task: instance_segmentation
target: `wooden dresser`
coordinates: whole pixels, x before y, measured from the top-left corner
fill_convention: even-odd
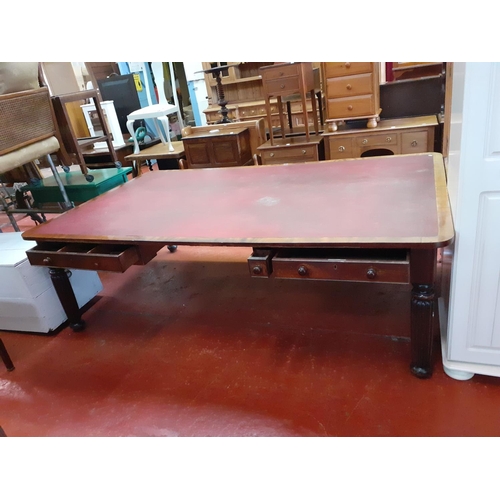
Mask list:
[[[228,129],[221,127],[209,131],[192,129],[192,133],[182,137],[184,145],[188,168],[226,167],[235,166],[241,166],[252,163],[252,157],[250,143],[250,136],[249,129],[245,127]]]
[[[357,158],[365,156],[376,156],[386,154],[408,154],[428,152],[434,152],[434,143],[435,131],[438,124],[437,117],[434,115],[386,120],[380,120],[377,129],[356,128],[352,125],[346,123],[335,132],[323,134],[325,145],[325,159],[336,159]]]
[[[328,132],[336,131],[340,121],[358,119],[368,119],[367,128],[376,128],[380,113],[380,96],[379,87],[380,83],[379,70],[379,63],[369,62],[323,62],[321,64],[326,107],[325,120],[328,126]]]

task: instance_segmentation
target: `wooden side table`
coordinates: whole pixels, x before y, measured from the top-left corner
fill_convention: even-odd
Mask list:
[[[282,136],[284,139],[285,133],[285,123],[282,102],[282,97],[299,94],[301,99],[306,136],[308,141],[310,136],[306,102],[307,94],[309,91],[312,106],[315,134],[319,136],[319,130],[317,120],[317,112],[313,69],[312,63],[300,62],[298,63],[284,63],[260,67],[260,73],[262,77],[263,89],[267,113],[268,123],[271,124],[271,108],[270,99],[276,96],[278,103],[278,109]],[[274,145],[273,127],[270,125],[269,130],[271,145]]]

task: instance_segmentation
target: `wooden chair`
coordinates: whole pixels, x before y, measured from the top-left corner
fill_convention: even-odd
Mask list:
[[[60,139],[50,98],[48,88],[38,88],[36,89],[28,90],[0,95],[0,110],[2,133],[0,137],[0,175],[44,156],[46,157],[56,182],[61,192],[64,201],[63,210],[68,209],[73,206],[68,197],[66,191],[50,155],[60,150]],[[20,231],[13,215],[17,210],[10,205],[4,202],[0,209],[6,212],[12,225],[16,231]]]
[[[138,154],[140,150],[133,123],[137,120],[153,119],[157,134],[164,145],[168,143],[170,151],[174,151],[171,141],[170,134],[169,115],[176,114],[180,125],[181,130],[183,127],[183,122],[180,110],[180,106],[176,90],[176,85],[172,61],[168,63],[174,104],[169,103],[165,94],[164,87],[163,63],[154,61],[151,65],[155,80],[159,98],[159,103],[141,108],[127,115],[127,128],[134,141],[134,154]],[[164,133],[162,132],[161,125],[163,125]]]

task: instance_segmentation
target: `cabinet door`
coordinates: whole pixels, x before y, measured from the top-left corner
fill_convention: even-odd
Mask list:
[[[454,118],[450,132],[450,151],[448,167],[448,186],[456,233],[451,274],[450,299],[447,336],[449,360],[500,366],[500,233],[499,229],[500,213],[500,63],[454,63],[452,99],[452,113]]]
[[[184,142],[185,146],[185,150],[189,168],[197,168],[206,167],[211,165],[210,152],[210,145],[208,141],[200,140],[189,140]]]

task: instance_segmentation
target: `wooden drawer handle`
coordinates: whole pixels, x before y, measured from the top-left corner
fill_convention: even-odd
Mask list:
[[[307,269],[304,265],[298,267],[297,271],[300,276],[306,276],[307,274]]]
[[[373,279],[375,278],[377,274],[374,268],[369,268],[366,274],[368,279]]]
[[[343,146],[339,146],[338,150],[339,152],[343,152],[345,151],[345,147]]]
[[[347,84],[346,88],[347,90],[351,90],[352,88],[351,84]]]
[[[419,143],[415,140],[411,142],[411,146],[414,147],[416,147],[418,144]]]
[[[350,62],[346,62],[345,65],[346,68],[350,68],[351,67],[351,63]]]
[[[258,275],[262,273],[262,267],[260,266],[254,266],[252,270],[253,274]]]
[[[279,75],[280,76],[284,76],[284,72],[280,72]]]
[[[353,106],[351,105],[349,105],[347,109],[350,111],[353,110]]]

